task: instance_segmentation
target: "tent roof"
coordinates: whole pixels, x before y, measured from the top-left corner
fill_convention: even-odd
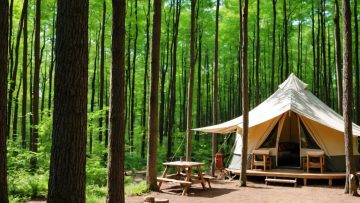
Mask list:
[[[292,73],[283,83],[279,85],[279,89],[272,95],[262,103],[249,112],[249,128],[253,127],[266,121],[273,119],[286,112],[291,111],[335,130],[342,132],[344,132],[344,126],[343,117],[338,114],[310,92],[307,89],[307,84],[302,81]],[[213,133],[229,133],[237,130],[242,131],[243,116],[239,117],[217,125],[194,129],[195,131],[199,131]],[[353,123],[353,136],[360,136],[360,126]]]

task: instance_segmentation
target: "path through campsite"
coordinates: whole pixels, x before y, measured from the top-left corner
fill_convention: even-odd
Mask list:
[[[165,198],[170,200],[169,203],[221,203],[244,202],[248,203],[251,202],[277,202],[275,203],[314,202],[318,203],[325,202],[336,202],[334,203],[342,202],[351,203],[360,202],[360,197],[354,197],[344,194],[343,184],[329,188],[326,184],[310,184],[310,186],[303,186],[301,185],[295,188],[293,186],[285,185],[266,185],[261,182],[255,181],[257,182],[248,181],[248,186],[244,188],[237,187],[237,181],[216,181],[212,183],[212,189],[202,190],[201,185],[196,185],[191,188],[188,196],[181,196],[181,188],[169,183],[162,186],[162,192],[153,192],[140,196],[126,197],[126,202],[133,203],[139,203],[143,202],[144,197],[148,195],[154,196],[157,198]]]

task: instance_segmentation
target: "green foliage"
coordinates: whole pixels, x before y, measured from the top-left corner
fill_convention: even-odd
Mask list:
[[[149,192],[149,190],[147,186],[145,181],[141,181],[140,183],[131,183],[126,185],[125,188],[125,193],[128,195],[139,195]]]

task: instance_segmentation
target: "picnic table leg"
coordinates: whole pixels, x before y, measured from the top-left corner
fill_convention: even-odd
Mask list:
[[[201,166],[197,166],[198,174],[198,176],[199,180],[203,181],[201,183],[204,190],[205,190],[205,179],[204,181],[201,169]],[[209,183],[209,187],[212,187],[210,185],[210,181]]]
[[[162,175],[163,178],[166,178],[166,175],[169,169],[169,166],[166,166]],[[159,186],[159,190],[162,184],[162,181],[159,181],[158,188]]]
[[[190,181],[191,183],[191,167],[188,167],[186,171],[186,176],[185,181]],[[187,194],[188,188],[192,185],[184,185],[182,196],[185,196],[183,195]]]

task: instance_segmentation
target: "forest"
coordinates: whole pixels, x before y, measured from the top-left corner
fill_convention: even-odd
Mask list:
[[[349,114],[350,121],[360,124],[359,13],[357,0],[260,0],[253,1],[241,0],[62,0],[0,0],[0,43],[1,47],[0,88],[0,132],[0,160],[8,160],[2,173],[7,170],[7,191],[10,202],[21,202],[31,199],[46,199],[50,202],[57,202],[67,189],[55,189],[56,184],[67,184],[80,181],[69,189],[74,191],[65,202],[104,202],[111,194],[107,187],[116,184],[123,174],[140,171],[156,175],[162,171],[162,162],[176,160],[185,155],[188,159],[205,162],[204,171],[210,171],[214,152],[221,151],[225,156],[225,166],[236,137],[230,135],[214,137],[208,134],[193,132],[189,129],[220,123],[243,115],[243,81],[248,82],[248,96],[246,105],[251,110],[270,96],[287,77],[292,73],[309,85],[309,90],[330,107],[343,116],[343,110]],[[136,182],[130,175],[122,179],[127,195],[142,194],[154,188],[145,181]],[[55,173],[68,170],[64,163],[78,168],[68,176]],[[350,10],[345,21],[344,5],[348,5]],[[343,109],[344,95],[348,101],[349,108]],[[242,24],[245,10],[246,6],[246,30]],[[246,34],[247,50],[242,49]],[[155,141],[150,138],[151,132],[156,132]],[[350,27],[350,38],[343,33]],[[344,87],[343,78],[347,80],[350,87]],[[79,197],[73,194],[82,191]]]

